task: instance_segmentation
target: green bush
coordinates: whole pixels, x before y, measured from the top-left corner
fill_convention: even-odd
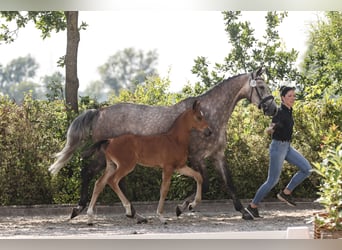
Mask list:
[[[0,96],[0,191],[0,205],[6,205],[66,203],[77,203],[79,198],[81,168],[84,163],[78,151],[56,177],[52,178],[47,168],[54,162],[54,154],[62,149],[65,143],[67,128],[76,114],[68,114],[63,102],[58,100],[44,101],[33,100],[29,94],[21,105],[17,105],[6,97]],[[270,137],[263,132],[268,125],[271,118],[264,116],[254,105],[247,105],[242,101],[237,105],[227,126],[228,143],[225,152],[227,163],[232,173],[234,183],[240,198],[252,198],[259,186],[266,180],[267,176]],[[294,108],[295,130],[292,144],[311,162],[321,162],[320,152],[325,151],[326,145],[336,146],[341,142],[342,112],[342,97],[332,98],[325,97],[321,100],[314,100],[307,102],[298,100]],[[85,97],[80,99],[80,109],[95,108],[112,104],[116,102],[126,101],[158,105],[170,105],[185,97],[181,94],[168,93],[168,79],[150,78],[146,84],[138,88],[134,93],[124,92],[118,97],[113,98],[107,103],[100,104],[95,100]],[[129,199],[133,201],[145,201],[158,200],[161,180],[161,171],[156,169],[137,167],[135,171],[126,177],[126,192]],[[168,199],[175,200],[183,199],[196,189],[194,179],[174,174],[169,192]],[[205,194],[204,199],[217,199],[228,198],[226,190],[222,183],[221,178],[208,159],[209,192]],[[317,198],[317,194],[320,178],[317,174],[313,174],[298,187],[293,195],[303,198]],[[286,163],[279,183],[273,191],[276,192],[286,184],[297,169]],[[110,188],[106,188],[99,198],[99,202],[106,205],[119,200]],[[276,194],[272,192],[267,198],[272,198]],[[90,194],[95,181],[92,179]]]
[[[341,230],[342,228],[342,144],[340,144],[336,147],[328,147],[322,155],[323,161],[318,163],[314,163],[315,169],[321,178],[321,182],[320,182],[317,202],[318,202],[325,208],[326,216],[322,217],[318,215],[316,218],[320,225],[324,225],[330,229]]]
[[[0,176],[0,205],[50,203],[53,201],[53,192],[47,167],[51,162],[51,153],[56,151],[57,147],[60,143],[58,139],[65,136],[65,128],[67,124],[62,122],[65,116],[64,106],[58,102],[52,103],[41,101],[34,101],[28,94],[21,106],[14,103],[6,97],[0,97],[0,138],[1,142],[0,147],[0,157],[1,161]]]

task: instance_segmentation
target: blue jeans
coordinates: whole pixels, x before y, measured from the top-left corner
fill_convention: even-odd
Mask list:
[[[292,191],[306,178],[310,175],[312,167],[306,158],[305,158],[296,150],[290,145],[290,142],[284,142],[276,140],[272,140],[269,150],[270,154],[270,163],[268,173],[268,177],[265,183],[261,185],[256,193],[254,199],[251,201],[255,204],[258,204],[270,191],[278,182],[280,177],[284,161],[285,160],[291,164],[298,166],[299,170],[292,178],[286,187],[288,190]]]

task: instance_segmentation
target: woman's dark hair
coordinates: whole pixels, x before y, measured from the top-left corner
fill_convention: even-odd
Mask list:
[[[287,92],[291,90],[295,90],[295,87],[283,86],[281,86],[279,92],[280,90],[280,95],[283,96],[284,96],[288,93]]]

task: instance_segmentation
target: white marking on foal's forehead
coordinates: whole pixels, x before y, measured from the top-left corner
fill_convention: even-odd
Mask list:
[[[204,116],[202,111],[200,111],[201,116]]]

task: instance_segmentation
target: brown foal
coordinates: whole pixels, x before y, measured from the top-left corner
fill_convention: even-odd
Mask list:
[[[201,174],[186,165],[190,134],[193,129],[203,132],[208,137],[211,133],[209,126],[200,108],[200,103],[195,100],[193,107],[183,112],[174,122],[170,129],[165,133],[148,136],[143,136],[128,134],[97,143],[92,147],[101,148],[105,153],[107,165],[103,175],[96,181],[90,203],[87,212],[89,225],[93,224],[94,214],[93,210],[97,199],[106,184],[110,185],[121,201],[126,211],[126,216],[131,217],[135,217],[135,210],[118,185],[122,178],[134,170],[136,163],[143,166],[158,167],[162,168],[162,182],[160,190],[160,198],[157,210],[157,214],[162,222],[165,222],[163,215],[164,202],[170,187],[171,177],[174,171],[187,176],[194,178],[197,184],[196,195],[193,202],[189,204],[189,208],[193,208],[201,201],[202,189],[202,178]]]

